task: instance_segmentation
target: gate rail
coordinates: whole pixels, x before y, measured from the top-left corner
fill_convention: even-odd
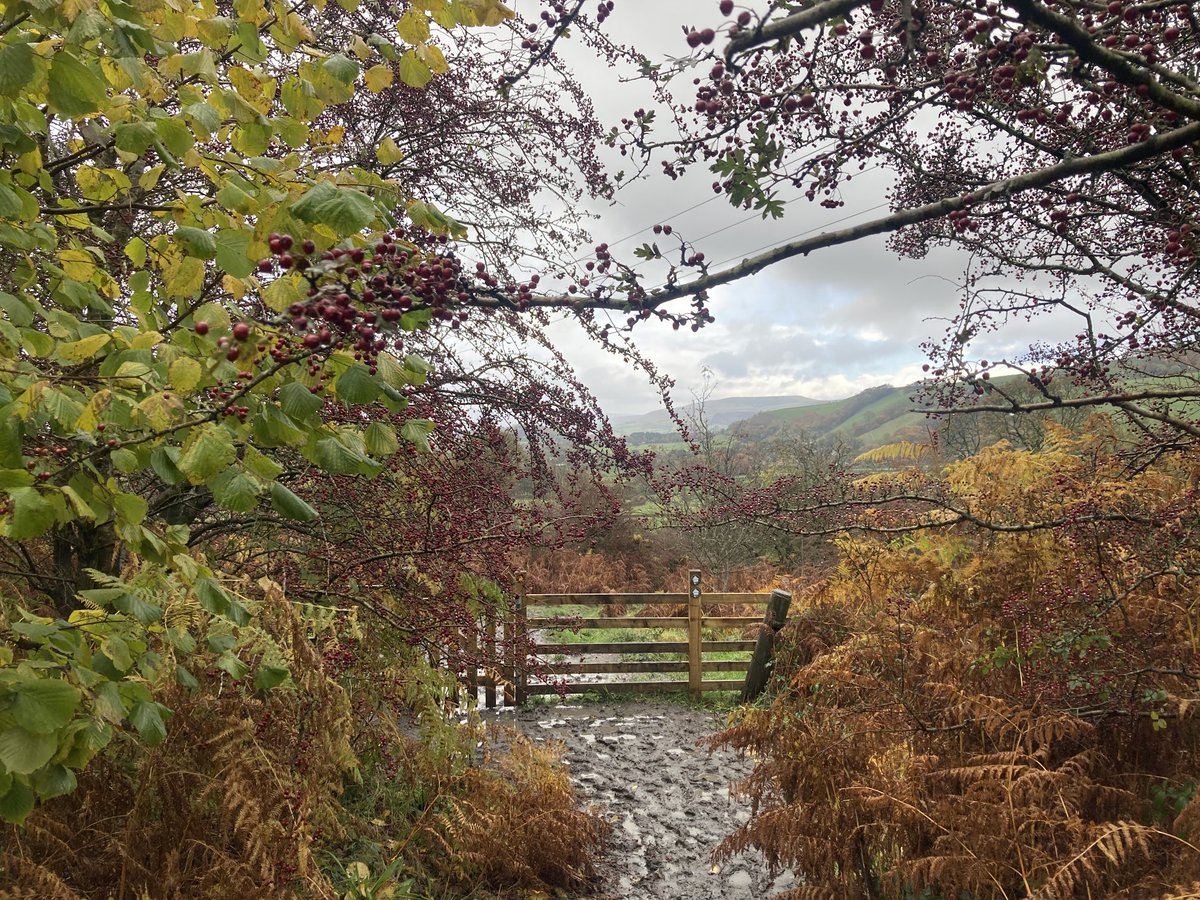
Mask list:
[[[505,705],[520,705],[531,695],[559,693],[611,692],[656,693],[681,691],[686,684],[691,699],[699,700],[705,691],[743,690],[751,659],[723,660],[704,659],[706,653],[733,651],[749,653],[761,642],[757,639],[704,639],[704,630],[744,630],[757,625],[776,631],[784,623],[772,598],[791,600],[787,592],[759,593],[702,592],[700,570],[689,571],[689,592],[659,593],[525,594],[520,581],[510,620],[504,623],[506,633],[514,639],[505,642],[508,650],[503,666]],[[560,684],[528,684],[528,659],[518,666],[512,647],[531,645],[536,659],[551,655],[579,655],[615,657],[612,661],[567,661],[544,664],[543,671],[557,676],[688,673],[688,680],[627,681],[623,680],[589,681],[569,680]],[[632,641],[579,643],[543,641],[538,633],[551,630],[584,630],[606,628],[653,629],[676,628],[687,631],[686,641]],[[562,606],[603,606],[621,604],[627,607],[687,603],[687,616],[602,616],[586,618],[546,615],[528,616],[529,609],[551,609]],[[705,616],[703,608],[723,604],[767,606],[766,616]],[[681,658],[657,661],[628,661],[621,656],[648,653],[672,654]],[[487,707],[493,707],[496,701],[494,678],[485,680]],[[705,673],[736,673],[742,677],[705,679]],[[478,674],[469,673],[468,691],[478,683]]]

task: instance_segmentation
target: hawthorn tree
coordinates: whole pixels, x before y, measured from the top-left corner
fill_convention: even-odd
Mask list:
[[[519,299],[539,278],[511,286],[507,272],[532,237],[559,246],[579,226],[576,217],[544,218],[533,208],[537,189],[602,191],[604,178],[583,150],[561,159],[551,151],[569,121],[582,148],[594,126],[585,107],[555,115],[555,80],[485,96],[487,44],[466,29],[513,29],[513,12],[496,0],[422,0],[399,9],[301,6],[239,0],[231,4],[12,3],[0,9],[0,420],[0,538],[5,594],[0,617],[0,817],[19,823],[36,803],[74,790],[77,772],[125,730],[152,746],[164,740],[170,710],[159,697],[236,683],[247,696],[287,680],[291,639],[264,632],[252,614],[279,590],[250,585],[224,562],[249,526],[301,529],[321,515],[318,481],[376,477],[394,456],[453,448],[474,434],[505,443],[516,420],[536,446],[522,461],[542,482],[551,441],[567,441],[598,468],[637,464],[544,338],[542,312],[517,317]],[[493,156],[467,151],[471,129],[528,119],[492,143]],[[540,360],[511,353],[513,342],[545,346]],[[435,483],[428,466],[410,473],[424,495]],[[336,717],[336,690],[325,688],[326,714]]]

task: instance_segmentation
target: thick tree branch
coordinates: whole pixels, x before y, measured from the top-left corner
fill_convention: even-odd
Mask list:
[[[1072,177],[1098,174],[1132,166],[1200,140],[1200,122],[1194,122],[1174,130],[1153,136],[1142,142],[1089,156],[1070,158],[1046,167],[989,183],[968,196],[947,197],[921,206],[900,210],[889,215],[856,225],[785,244],[744,260],[738,265],[651,293],[634,305],[623,297],[579,298],[548,294],[530,299],[530,305],[548,308],[570,307],[612,309],[654,309],[672,300],[695,296],[711,289],[741,280],[780,262],[826,248],[854,242],[867,237],[893,233],[902,229],[947,216],[952,212],[977,204],[1044,187]],[[483,305],[510,306],[510,301],[497,299]]]

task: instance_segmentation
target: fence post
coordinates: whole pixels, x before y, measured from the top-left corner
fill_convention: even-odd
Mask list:
[[[516,701],[516,646],[517,642],[516,631],[517,608],[522,587],[519,574],[514,589],[514,596],[511,600],[508,615],[503,622],[505,660],[504,671],[503,706],[513,706]]]
[[[689,693],[692,701],[699,701],[702,696],[702,663],[701,642],[702,610],[701,603],[702,591],[700,570],[694,569],[689,571],[688,608],[688,648]]]
[[[472,617],[466,644],[466,687],[468,696],[472,705],[477,706],[478,702],[479,672],[479,634],[480,628],[478,620]]]
[[[497,652],[497,624],[494,609],[490,608],[485,614],[484,633],[485,659],[487,663],[485,673],[485,705],[488,710],[496,707],[496,681],[500,663]]]
[[[527,634],[525,598],[525,574],[522,570],[517,577],[517,594],[515,602],[516,630],[516,638],[521,650],[517,656],[518,665],[515,672],[516,698],[517,707],[523,706],[526,700],[528,655],[526,650]]]
[[[744,703],[752,701],[765,689],[769,677],[774,646],[775,637],[786,621],[791,599],[791,593],[776,588],[772,592],[742,690],[740,701]]]

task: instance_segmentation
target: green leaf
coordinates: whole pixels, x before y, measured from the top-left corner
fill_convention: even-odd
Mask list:
[[[55,764],[44,768],[35,774],[33,780],[33,787],[39,797],[46,800],[71,793],[77,788],[77,778],[72,770],[60,764]]]
[[[215,653],[222,653],[231,649],[236,645],[236,636],[226,633],[224,634],[214,634],[209,636],[206,642],[209,649]]]
[[[289,673],[288,668],[263,664],[259,666],[255,676],[255,688],[261,691],[269,691],[280,685],[287,679]]]
[[[224,616],[228,612],[230,600],[224,590],[213,578],[203,577],[196,580],[193,586],[198,602],[206,610],[215,615]]]
[[[135,619],[143,625],[150,625],[162,619],[164,611],[161,607],[143,600],[132,593],[126,593],[113,600],[113,606],[121,612]]]
[[[432,80],[433,74],[430,68],[422,61],[414,50],[410,49],[400,58],[398,69],[401,80],[407,85],[416,88],[422,88]]]
[[[48,96],[51,111],[66,117],[75,117],[98,111],[106,101],[105,79],[99,70],[94,70],[83,63],[71,51],[60,49],[52,56],[48,78],[49,91]]]
[[[166,707],[153,701],[139,701],[131,710],[129,715],[130,721],[137,730],[143,742],[150,746],[154,746],[160,743],[166,736],[166,729],[163,713],[170,713]]]
[[[127,642],[120,636],[113,634],[104,639],[101,644],[101,649],[118,671],[122,673],[128,672],[133,666],[134,658]]]
[[[183,155],[194,146],[195,140],[189,128],[180,117],[157,119],[155,125],[159,137],[163,144],[169,152],[178,157]]]
[[[0,308],[14,325],[21,327],[29,326],[34,320],[34,312],[32,306],[24,299],[8,293],[0,293]]]
[[[435,423],[429,420],[408,419],[401,428],[401,438],[417,446],[422,452],[430,452],[430,447],[427,436],[435,429]]]
[[[52,758],[58,747],[58,736],[54,734],[36,734],[19,727],[10,727],[0,732],[0,763],[10,772],[16,774],[30,774],[44,765]]]
[[[365,405],[374,401],[379,396],[380,386],[364,364],[355,364],[344,371],[337,379],[334,386],[337,397],[348,404]]]
[[[9,709],[16,725],[34,734],[48,734],[66,725],[72,718],[80,703],[80,693],[77,688],[59,678],[51,677],[36,677],[17,681],[12,687],[13,693]]]
[[[0,49],[0,95],[14,97],[24,90],[32,80],[35,74],[34,53],[27,42],[15,42]]]
[[[126,448],[119,448],[110,453],[110,458],[115,468],[119,471],[127,474],[139,471],[142,468],[141,463],[136,453]]]
[[[322,68],[336,79],[346,84],[352,84],[356,79],[359,72],[359,64],[341,53],[330,56],[324,63]]]
[[[270,486],[270,496],[273,507],[285,518],[306,522],[315,520],[319,514],[314,508],[295,494],[280,482],[273,482]]]
[[[228,430],[218,425],[209,423],[192,430],[184,444],[177,466],[188,478],[192,483],[203,483],[232,464],[236,457],[236,450],[232,436]]]
[[[272,459],[248,444],[244,449],[243,463],[247,470],[265,481],[271,481],[284,472],[284,467]]]
[[[249,667],[240,659],[232,653],[227,652],[217,659],[215,663],[216,667],[226,672],[235,680],[239,680],[245,676],[249,671]]]
[[[341,236],[358,232],[365,228],[376,216],[376,209],[372,200],[361,192],[350,188],[336,187],[328,182],[323,181],[316,184],[292,206],[291,213],[309,223],[327,225]]]
[[[174,236],[181,245],[188,256],[207,260],[216,258],[218,249],[216,237],[211,233],[203,229],[187,226],[180,226],[175,229]]]
[[[138,525],[144,521],[148,511],[148,504],[146,500],[138,495],[127,493],[117,493],[112,499],[114,509],[121,520],[129,524]]]
[[[330,474],[365,474],[364,465],[367,461],[361,454],[357,453],[333,436],[319,438],[306,448],[306,456],[319,467]]]
[[[116,149],[141,156],[152,145],[157,138],[157,132],[149,122],[136,122],[124,123],[116,126],[114,136]]]
[[[19,781],[13,780],[7,792],[0,799],[0,818],[12,824],[21,824],[34,807],[34,794],[26,785]]]
[[[394,430],[389,426],[380,422],[373,422],[366,430],[364,438],[367,452],[376,457],[385,458],[396,452],[399,448],[399,441]]]
[[[249,258],[248,253],[252,232],[246,230],[222,229],[217,235],[215,255],[217,266],[223,271],[236,278],[247,278],[255,269],[255,262]]]
[[[308,420],[322,407],[322,400],[311,392],[305,385],[299,382],[290,382],[281,388],[279,394],[280,406],[285,413],[294,420],[303,421]]]
[[[15,540],[22,540],[39,536],[49,529],[56,522],[56,510],[50,500],[30,486],[9,491],[10,507],[9,521],[6,531],[7,536]]]
[[[218,505],[233,512],[248,512],[256,507],[258,494],[261,488],[256,480],[251,477],[239,465],[227,469],[206,483]]]
[[[175,459],[178,455],[178,448],[159,446],[152,451],[150,459],[151,467],[163,482],[171,486],[177,485],[184,480],[184,476],[176,466]]]
[[[175,671],[175,677],[176,683],[190,691],[194,691],[198,690],[200,686],[198,681],[188,669],[180,664],[176,664]]]

